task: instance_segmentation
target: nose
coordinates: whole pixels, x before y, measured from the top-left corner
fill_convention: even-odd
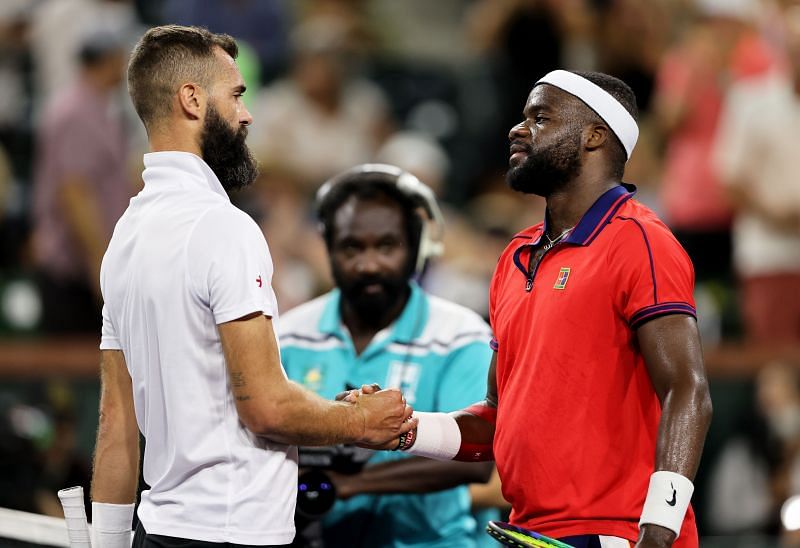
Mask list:
[[[248,126],[252,124],[253,118],[249,110],[245,107],[243,105],[240,111],[239,121],[240,125]]]
[[[363,274],[374,274],[380,272],[381,267],[377,252],[370,250],[366,250],[357,257],[355,267],[357,272]]]
[[[522,139],[526,138],[530,136],[530,130],[524,121],[519,123],[512,127],[508,135],[509,141],[513,141],[517,139]]]

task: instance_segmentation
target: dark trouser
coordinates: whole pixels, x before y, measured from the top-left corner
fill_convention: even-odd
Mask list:
[[[559,539],[563,542],[568,544],[576,548],[601,548],[600,540],[597,535],[581,535],[579,536],[564,537]],[[629,542],[632,547],[633,543]]]
[[[245,545],[225,543],[216,543],[165,536],[147,534],[140,522],[136,529],[134,539],[132,544],[132,548],[212,548],[219,547],[242,548],[281,548],[274,545]],[[290,545],[280,545],[287,548]]]

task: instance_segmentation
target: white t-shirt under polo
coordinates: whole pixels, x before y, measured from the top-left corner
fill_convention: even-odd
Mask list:
[[[117,225],[103,261],[100,280],[104,299],[101,349],[122,349],[132,379],[137,423],[145,437],[144,478],[151,489],[143,492],[138,514],[147,533],[207,541],[241,544],[289,544],[295,535],[293,522],[297,479],[297,448],[271,442],[249,432],[239,420],[230,387],[217,325],[258,311],[277,320],[277,304],[271,285],[273,269],[267,243],[255,222],[231,203],[220,182],[204,161],[191,153],[161,152],[144,155],[144,188],[132,201]]]

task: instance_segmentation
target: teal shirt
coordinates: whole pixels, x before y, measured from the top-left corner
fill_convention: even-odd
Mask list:
[[[340,292],[336,290],[290,311],[281,317],[279,329],[282,361],[288,377],[331,400],[348,385],[355,386],[373,383],[401,389],[410,405],[417,411],[446,412],[458,410],[485,398],[488,369],[492,352],[488,344],[492,335],[489,327],[474,311],[427,294],[413,283],[408,303],[396,321],[376,335],[361,355],[356,355],[352,341],[342,323],[339,310]],[[466,485],[452,489],[424,495],[360,495],[345,501],[338,501],[323,521],[326,541],[331,546],[406,547],[475,547],[476,522],[471,515],[469,494]],[[409,457],[402,453],[380,451],[374,453],[367,465]]]

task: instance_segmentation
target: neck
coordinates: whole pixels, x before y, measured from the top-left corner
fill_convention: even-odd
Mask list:
[[[189,131],[161,131],[157,129],[150,132],[149,139],[149,147],[152,152],[174,151],[191,153],[203,158],[201,147],[198,139]]]
[[[357,309],[348,301],[342,299],[340,305],[342,320],[353,338],[367,338],[371,339],[374,335],[392,323],[399,317],[406,305],[410,296],[410,288],[407,288],[405,292],[397,300],[394,304],[390,306],[378,317],[367,317],[361,316]]]
[[[557,236],[566,230],[575,226],[598,198],[611,188],[620,184],[618,180],[606,177],[593,177],[581,176],[546,197],[548,226],[551,238]]]

